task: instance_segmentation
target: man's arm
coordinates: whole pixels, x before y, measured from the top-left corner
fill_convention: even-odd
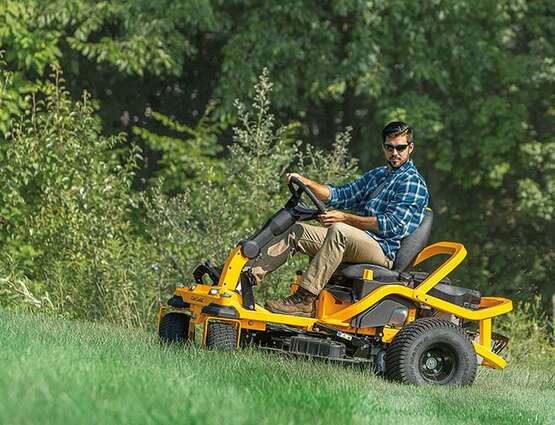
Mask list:
[[[292,177],[296,177],[308,187],[314,194],[317,198],[323,201],[329,201],[331,197],[331,191],[328,185],[321,184],[316,182],[301,175],[297,173],[287,173],[284,178],[287,184]]]
[[[329,211],[319,216],[318,221],[327,227],[333,224],[342,222],[362,230],[370,230],[376,233],[379,229],[377,217],[371,216],[362,216],[341,211]]]
[[[318,221],[326,226],[336,223],[343,222],[357,228],[363,230],[378,231],[379,227],[377,218],[373,216],[362,216],[335,210],[333,211],[329,211],[319,216]],[[304,183],[315,195],[319,199],[323,201],[329,201],[331,198],[331,191],[329,186],[320,184],[297,173],[287,173],[284,180],[288,183],[291,177],[296,177]]]
[[[289,179],[294,176],[298,178],[309,187],[319,199],[326,202],[328,206],[337,208],[342,210],[351,209],[358,207],[369,188],[369,184],[376,178],[376,169],[367,172],[352,182],[337,186],[331,186],[318,183],[296,173],[290,173],[285,175],[285,181],[289,183]]]
[[[385,211],[374,216],[361,216],[340,211],[331,211],[319,216],[319,221],[326,226],[336,223],[342,222],[353,226],[363,230],[369,230],[385,238],[389,238],[397,236],[401,236],[405,234],[409,225],[410,219],[417,211],[422,211],[428,203],[428,193],[424,182],[416,176],[411,176],[403,182],[400,182],[393,199],[389,202]]]

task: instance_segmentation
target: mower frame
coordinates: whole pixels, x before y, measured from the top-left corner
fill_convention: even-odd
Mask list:
[[[414,267],[431,258],[440,255],[449,255],[447,259],[414,288],[407,287],[400,282],[380,286],[356,302],[348,303],[338,300],[324,288],[318,297],[315,317],[310,318],[273,313],[257,304],[252,309],[244,307],[241,293],[237,291],[243,269],[249,260],[242,252],[240,243],[231,253],[225,263],[217,284],[209,285],[199,281],[188,287],[178,287],[174,293],[181,301],[175,306],[165,305],[161,307],[158,316],[158,328],[165,315],[172,312],[189,316],[188,338],[194,340],[195,329],[196,325],[204,325],[201,345],[206,346],[206,331],[209,322],[214,321],[230,323],[237,328],[237,337],[236,346],[239,347],[242,330],[264,332],[270,324],[293,327],[311,334],[324,334],[320,327],[333,328],[347,335],[372,336],[380,338],[381,342],[388,344],[402,328],[393,326],[356,328],[351,327],[351,319],[367,310],[388,296],[395,295],[411,301],[418,307],[410,308],[404,326],[416,319],[417,309],[424,306],[447,313],[469,321],[476,321],[479,325],[478,339],[471,341],[478,356],[478,363],[489,368],[502,369],[506,367],[506,361],[493,351],[492,330],[492,319],[513,310],[511,300],[499,297],[481,297],[479,309],[475,310],[468,309],[433,296],[428,292],[461,263],[467,254],[465,247],[461,243],[447,242],[438,242],[424,248],[417,256],[414,262]],[[364,279],[373,279],[373,271],[368,269],[364,271]],[[292,291],[296,290],[301,276],[297,276],[292,285]]]

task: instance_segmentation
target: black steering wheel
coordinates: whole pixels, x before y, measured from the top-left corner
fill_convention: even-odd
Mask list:
[[[288,183],[288,187],[293,196],[289,200],[286,205],[286,207],[292,208],[298,217],[298,220],[304,221],[316,218],[317,216],[326,212],[326,208],[323,202],[317,198],[311,190],[299,179],[293,176],[290,179]],[[304,192],[306,194],[316,208],[310,208],[301,202],[301,197]]]

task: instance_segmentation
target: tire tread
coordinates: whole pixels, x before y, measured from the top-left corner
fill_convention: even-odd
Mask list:
[[[170,344],[173,343],[182,343],[188,341],[188,328],[190,319],[187,315],[179,313],[169,313],[164,316],[160,322],[158,334],[162,342]]]
[[[236,349],[237,337],[237,330],[235,326],[228,323],[211,321],[207,324],[206,345],[207,348],[212,348],[224,350],[232,350]]]
[[[435,318],[421,318],[410,323],[401,329],[395,336],[386,353],[386,366],[385,377],[390,380],[409,384],[407,367],[410,367],[405,360],[408,355],[407,351],[409,346],[417,339],[434,329],[442,328],[453,330],[468,341],[468,337],[462,328],[448,321]],[[476,375],[476,364],[475,362],[469,374],[465,375],[461,385],[469,385],[473,383]]]

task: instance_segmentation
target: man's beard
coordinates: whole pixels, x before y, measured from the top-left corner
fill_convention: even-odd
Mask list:
[[[405,161],[403,162],[401,157],[393,157],[388,160],[388,163],[391,168],[397,168],[404,164]],[[396,166],[393,161],[395,159],[399,160],[398,161]]]

